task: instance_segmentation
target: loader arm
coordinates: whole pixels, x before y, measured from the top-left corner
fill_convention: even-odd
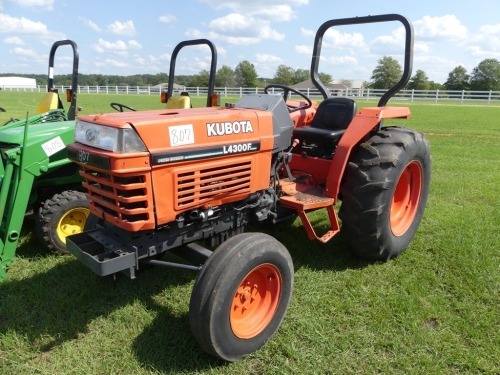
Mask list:
[[[2,162],[0,165],[0,214],[1,221],[0,228],[0,282],[4,279],[7,267],[12,264],[24,219],[25,214],[29,201],[33,184],[35,177],[40,175],[43,171],[48,169],[49,157],[42,158],[42,160],[34,161],[29,152],[24,152],[20,146],[9,150],[2,151]],[[23,159],[23,155],[27,156]]]

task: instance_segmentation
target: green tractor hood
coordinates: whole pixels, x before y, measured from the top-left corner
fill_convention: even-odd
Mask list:
[[[27,144],[24,145],[27,150],[31,147],[44,144],[44,143],[59,137],[63,140],[65,145],[73,142],[74,131],[75,125],[75,121],[64,121],[66,122],[43,123],[28,126]],[[22,146],[24,142],[24,138],[25,126],[17,126],[4,129],[0,128],[0,144],[18,145]]]

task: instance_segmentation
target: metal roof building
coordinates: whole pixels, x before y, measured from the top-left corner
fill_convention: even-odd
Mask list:
[[[37,88],[36,79],[32,78],[16,77],[0,77],[0,88]]]

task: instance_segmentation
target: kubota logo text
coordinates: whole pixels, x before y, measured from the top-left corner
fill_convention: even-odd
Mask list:
[[[207,134],[209,137],[214,136],[219,136],[235,134],[246,133],[253,133],[254,131],[252,126],[251,121],[246,120],[244,121],[224,122],[206,123],[207,129]]]

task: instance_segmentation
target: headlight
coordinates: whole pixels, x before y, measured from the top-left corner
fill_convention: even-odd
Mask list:
[[[91,123],[83,121],[76,121],[75,130],[75,141],[89,146],[114,152],[120,153],[146,151],[146,147],[138,135],[133,128],[115,128]]]

